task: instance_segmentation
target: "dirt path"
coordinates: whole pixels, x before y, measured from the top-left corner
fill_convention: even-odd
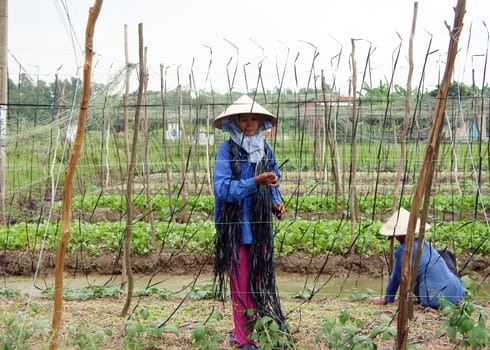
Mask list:
[[[181,304],[181,299],[173,298],[168,301],[151,297],[144,297],[135,301],[139,310],[143,309],[148,311],[149,318],[144,320],[135,316],[139,320],[141,332],[136,335],[135,339],[138,349],[155,350],[160,349],[187,350],[192,348],[192,333],[197,323],[209,321],[208,328],[216,332],[217,349],[232,349],[225,342],[227,333],[232,329],[231,311],[229,302],[221,303],[216,301],[187,299]],[[341,311],[349,311],[350,317],[345,326],[351,325],[362,335],[369,335],[375,327],[382,326],[386,329],[396,330],[396,304],[388,306],[374,306],[362,301],[355,301],[327,298],[315,298],[309,302],[290,298],[282,298],[283,309],[288,318],[288,323],[293,336],[295,349],[328,349],[326,335],[320,330],[329,321],[338,320]],[[103,299],[82,301],[76,300],[65,300],[63,315],[62,349],[76,348],[76,342],[80,342],[87,333],[95,334],[94,329],[111,329],[112,335],[104,336],[97,349],[124,349],[124,341],[128,339],[126,324],[132,322],[119,315],[124,302],[123,298],[105,298]],[[449,341],[443,326],[444,319],[439,311],[415,306],[415,318],[410,323],[409,343],[420,349],[447,349],[454,348],[456,344]],[[27,307],[25,298],[0,298],[3,313],[18,314],[19,310],[26,310],[28,317],[25,326],[35,333],[28,341],[30,349],[41,349],[47,338],[40,337],[32,327],[31,320],[46,324],[44,328],[47,333],[52,309],[52,300],[36,299],[29,301],[31,308]],[[167,326],[174,325],[177,335],[167,331],[155,338],[149,336],[150,330],[155,328],[169,315],[173,315]],[[379,337],[373,339],[379,349],[393,349],[397,337],[391,336],[384,340]],[[215,322],[209,320],[211,310],[220,314],[224,317]],[[392,324],[384,324],[382,320],[392,320]]]

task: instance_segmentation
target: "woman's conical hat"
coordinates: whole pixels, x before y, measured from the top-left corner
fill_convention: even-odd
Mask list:
[[[250,113],[258,115],[271,122],[272,126],[276,125],[277,120],[276,116],[275,116],[247,95],[244,95],[239,98],[232,104],[225,109],[225,111],[218,115],[213,122],[213,126],[221,130],[221,121],[226,118],[237,115]]]

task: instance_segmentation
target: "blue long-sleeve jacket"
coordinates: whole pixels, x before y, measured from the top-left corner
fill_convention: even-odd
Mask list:
[[[217,222],[221,214],[222,207],[222,203],[226,202],[231,203],[240,201],[242,210],[241,217],[241,244],[252,244],[252,235],[250,221],[250,207],[253,199],[253,195],[257,193],[258,187],[255,183],[255,169],[255,164],[249,163],[246,152],[241,151],[239,155],[241,172],[239,180],[233,180],[231,165],[231,154],[229,145],[229,141],[225,141],[219,146],[215,162],[213,178],[214,187],[215,209],[215,222]],[[270,160],[275,173],[280,180],[280,172],[278,168],[270,146],[266,144],[267,154]],[[272,187],[272,204],[281,203],[278,187]]]
[[[428,242],[424,241],[420,263],[418,267],[416,280],[419,285],[419,297],[420,301],[423,306],[430,306],[434,308],[440,308],[439,301],[442,298],[446,299],[449,303],[458,304],[463,298],[465,294],[465,289],[463,284],[459,277],[449,270],[445,261],[433,247]],[[401,244],[395,252],[395,261],[393,269],[386,291],[385,300],[390,303],[394,302],[395,298],[400,282],[401,276],[403,251],[406,244]],[[419,240],[415,238],[413,248],[413,263]]]

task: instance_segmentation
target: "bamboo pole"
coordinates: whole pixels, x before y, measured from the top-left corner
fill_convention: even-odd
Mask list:
[[[5,194],[6,194],[6,176],[7,156],[6,147],[8,100],[8,0],[2,0],[0,3],[0,72],[1,76],[0,89],[0,224],[5,225],[6,221]]]
[[[166,129],[167,131],[166,122],[166,87],[164,71],[164,66],[160,64],[160,78],[161,88],[160,95],[161,93],[162,111],[162,142],[164,151],[165,171],[167,183],[167,192],[169,207],[171,214],[173,211],[172,197],[171,174],[171,168],[169,165],[169,154],[168,145],[166,139]]]
[[[327,122],[328,118],[327,111],[327,104],[325,98],[326,94],[325,92],[326,88],[326,84],[324,76],[323,69],[321,71],[321,84],[323,104],[323,117],[322,124],[323,130],[321,142],[321,150],[322,148],[321,156],[322,166],[321,173],[322,171],[321,180],[322,178],[321,185],[321,193],[325,192],[323,187],[325,183],[328,178],[328,171],[327,148]]]
[[[197,112],[196,115],[195,123],[193,126],[192,119],[192,115],[193,111],[192,104],[192,91],[193,85],[192,74],[189,74],[189,83],[188,106],[188,112],[189,124],[188,122],[190,135],[194,135],[194,139],[190,138],[189,142],[190,150],[190,158],[192,161],[193,181],[194,185],[194,192],[197,193],[198,189],[198,183],[199,183],[197,175],[199,162],[199,117]]]
[[[351,62],[352,60],[352,91],[353,95],[352,102],[352,121],[351,156],[350,183],[350,191],[349,202],[350,214],[351,242],[354,242],[355,238],[355,227],[357,220],[357,202],[356,173],[357,141],[356,137],[357,135],[357,72],[355,57],[355,39],[351,39],[352,51]]]
[[[411,83],[414,68],[413,57],[413,43],[415,35],[417,17],[418,7],[418,2],[414,1],[414,9],[412,21],[412,25],[409,43],[409,67],[404,104],[404,117],[402,131],[400,137],[400,156],[397,169],[394,186],[392,206],[392,213],[396,212],[398,204],[399,187],[406,157],[406,136],[408,131],[410,112]]]
[[[206,154],[206,175],[210,194],[213,194],[213,186],[211,173],[210,156],[210,148],[211,144],[210,135],[211,137],[210,128],[210,105],[208,104],[206,108],[206,150],[205,148]]]
[[[128,28],[126,24],[124,26],[124,40],[125,62],[126,71],[125,80],[125,91],[123,97],[123,105],[124,127],[124,144],[125,148],[124,148],[126,156],[126,162],[128,162],[130,158],[129,145],[129,133],[128,110],[128,104],[130,85],[130,76],[128,48],[128,41],[127,30]],[[129,166],[127,163],[127,167]]]
[[[334,183],[335,189],[335,216],[337,217],[339,214],[338,201],[341,191],[340,185],[339,166],[338,167],[339,162],[338,158],[337,145],[334,132],[331,127],[330,106],[327,110],[326,84],[324,74],[322,69],[321,74],[321,80],[323,97],[324,105],[324,115],[325,133],[326,140],[328,144],[330,153],[332,171],[332,178]]]
[[[129,65],[128,42],[128,37],[127,33],[128,27],[125,23],[124,28],[124,39],[125,65],[126,69],[125,73],[125,90],[123,96],[123,123],[124,146],[124,150],[126,158],[126,175],[129,165],[130,154],[129,151],[129,136],[128,107],[128,102],[130,86],[130,70]],[[125,253],[124,249],[122,254],[121,273],[121,289],[125,290],[125,286],[127,282],[127,270]]]
[[[51,133],[50,140],[47,155],[53,154],[50,164],[48,157],[42,160],[42,164],[47,163],[47,169],[43,165],[43,178],[49,179],[51,187],[50,190],[50,208],[53,208],[56,195],[56,177],[54,171],[58,157],[57,156],[57,147],[53,146],[53,136]],[[63,83],[63,85],[59,84],[58,76],[56,73],[55,78],[55,83],[57,87],[58,91],[60,91],[59,96],[57,99],[56,119],[60,119],[62,112],[64,108],[64,93],[66,85],[66,79]],[[47,189],[48,181],[44,181],[42,185],[41,190],[41,194],[40,198],[46,198]],[[58,144],[59,134],[60,136],[60,128],[57,128],[56,133],[56,141],[54,144]],[[49,168],[49,174],[50,175],[46,176],[46,170]]]
[[[416,1],[413,6],[412,30],[410,36],[408,54],[408,58],[409,66],[407,82],[407,90],[405,93],[405,117],[403,121],[403,128],[401,136],[400,163],[399,161],[395,182],[395,188],[393,194],[392,212],[396,212],[396,207],[398,200],[398,187],[400,184],[400,180],[404,163],[406,158],[406,139],[408,127],[408,121],[410,109],[410,99],[412,86],[413,58],[413,40],[415,36],[415,31],[417,20],[418,2]],[[415,256],[415,260],[413,265],[411,281],[415,281],[417,278],[417,271],[420,261],[425,233],[425,227],[426,217],[423,217],[419,232],[419,242]],[[432,181],[429,181],[426,186],[426,194],[422,211],[423,213],[427,213],[429,203],[428,198],[428,194],[432,185]],[[408,307],[408,318],[413,320],[413,302],[411,298],[409,298]],[[435,166],[433,162],[431,166]]]
[[[315,182],[317,183],[319,182],[323,184],[321,172],[323,159],[322,154],[323,156],[321,144],[320,127],[320,117],[318,114],[318,103],[315,103],[313,113],[313,131],[312,129],[313,137],[313,171]],[[315,101],[317,100],[317,96],[315,96]],[[315,88],[316,91],[316,85]]]
[[[186,135],[185,131],[183,118],[182,113],[182,108],[183,104],[182,99],[182,88],[180,84],[177,88],[178,104],[178,118],[179,122],[180,154],[180,166],[181,184],[182,206],[183,219],[185,220],[187,217],[187,205],[186,201],[187,197],[186,192],[186,166],[185,149]]]
[[[127,207],[126,218],[126,226],[124,248],[124,254],[126,265],[128,281],[128,288],[126,301],[121,312],[122,317],[123,316],[127,315],[132,299],[134,284],[134,279],[131,266],[130,252],[132,232],[133,214],[133,209],[132,196],[134,184],[134,175],[136,164],[139,130],[141,103],[143,94],[145,70],[144,64],[143,33],[143,25],[141,22],[138,27],[139,39],[139,79],[138,92],[136,104],[133,135],[133,138],[131,150],[131,157],[128,168],[128,172],[126,186],[126,203]]]
[[[455,16],[452,30],[448,27],[450,34],[450,40],[445,69],[442,81],[440,85],[436,101],[436,107],[434,112],[432,126],[429,132],[423,163],[419,174],[419,178],[412,201],[412,206],[408,224],[407,232],[403,254],[401,281],[399,295],[399,312],[397,322],[397,349],[406,349],[408,340],[408,317],[411,280],[412,258],[414,235],[416,225],[419,211],[424,195],[430,196],[430,191],[426,191],[427,183],[433,178],[434,170],[433,163],[437,160],[441,134],[444,121],[446,101],[451,82],[452,74],[457,53],[459,37],[463,26],[463,19],[465,12],[466,0],[458,0],[455,10]]]
[[[55,270],[54,307],[51,331],[51,341],[49,345],[50,350],[58,349],[59,333],[62,315],[63,293],[63,283],[64,261],[70,235],[71,219],[72,181],[83,144],[84,134],[87,116],[90,93],[93,52],[93,43],[94,27],[102,5],[103,0],[95,0],[94,4],[89,10],[89,14],[86,29],[85,54],[85,61],[83,71],[83,79],[82,96],[80,104],[80,112],[75,140],[68,167],[65,171],[65,179],[63,192],[62,209],[62,223],[61,234],[57,250]]]
[[[105,138],[103,141],[104,146],[105,150],[105,163],[104,161],[105,169],[105,177],[102,185],[102,189],[104,192],[109,185],[110,183],[111,168],[110,170],[110,141],[111,131],[112,129],[110,120],[106,120],[107,124],[105,127],[106,127],[106,131]]]
[[[144,126],[143,130],[144,136],[144,165],[146,197],[147,206],[148,210],[148,219],[150,224],[151,232],[151,238],[150,238],[152,246],[155,245],[156,239],[156,227],[154,214],[152,204],[152,194],[151,177],[150,158],[149,125],[148,109],[147,107],[148,103],[147,96],[148,79],[147,56],[147,49],[145,46],[144,53],[144,121]]]

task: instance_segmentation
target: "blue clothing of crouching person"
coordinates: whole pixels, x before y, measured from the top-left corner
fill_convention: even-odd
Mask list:
[[[465,293],[465,289],[462,281],[448,266],[446,262],[439,252],[432,247],[428,242],[424,241],[420,260],[416,276],[416,294],[422,306],[429,306],[435,308],[440,308],[442,298],[451,304],[457,305],[464,297]],[[400,242],[400,246],[395,250],[395,260],[392,273],[389,280],[384,298],[373,302],[379,304],[393,303],[400,284],[402,267],[403,252],[405,248],[405,243],[406,231],[410,214],[411,213],[401,207],[381,228],[380,233],[390,239],[395,238]],[[415,257],[415,253],[418,248],[419,240],[415,237],[413,247],[413,252],[412,263],[414,263]],[[416,232],[418,232],[420,221],[417,222]]]
[[[463,298],[465,294],[465,289],[461,279],[449,269],[445,261],[441,256],[428,242],[424,241],[423,244],[422,253],[417,272],[416,281],[418,285],[418,291],[417,295],[421,305],[436,308],[440,308],[440,300],[443,299],[452,304],[458,304]],[[388,303],[393,303],[400,283],[401,275],[403,251],[406,245],[402,242],[395,252],[395,261],[392,273],[386,290],[386,294],[384,298]],[[418,238],[414,239],[413,252],[417,252],[418,242]]]

